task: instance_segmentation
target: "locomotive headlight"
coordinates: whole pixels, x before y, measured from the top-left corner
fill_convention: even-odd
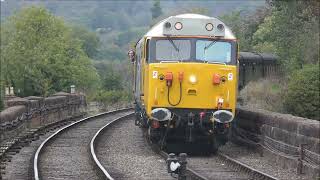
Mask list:
[[[220,31],[224,30],[224,25],[223,24],[219,24],[217,27]]]
[[[166,22],[164,25],[165,28],[170,29],[171,27],[171,23],[170,22]]]
[[[181,22],[177,22],[176,24],[175,22],[175,28],[176,30],[180,30],[184,27],[183,26]]]
[[[213,24],[211,23],[207,23],[205,27],[207,31],[212,31],[213,29]]]
[[[197,79],[195,75],[191,75],[189,78],[189,82],[192,84],[195,84],[197,81]]]

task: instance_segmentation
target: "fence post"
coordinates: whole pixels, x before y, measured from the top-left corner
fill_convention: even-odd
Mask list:
[[[306,144],[300,144],[299,147],[299,155],[297,169],[297,174],[303,174],[303,167],[304,153],[304,149],[305,145],[308,145]]]

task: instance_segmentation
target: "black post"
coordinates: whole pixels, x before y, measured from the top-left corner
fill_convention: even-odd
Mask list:
[[[186,153],[180,153],[179,156],[179,162],[181,166],[180,167],[179,173],[178,180],[186,180],[186,173],[187,155]]]
[[[297,174],[303,174],[303,168],[304,152],[304,146],[307,144],[300,144],[299,147],[299,155],[297,169]]]

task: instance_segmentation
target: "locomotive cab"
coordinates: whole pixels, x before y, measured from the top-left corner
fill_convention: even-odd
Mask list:
[[[202,143],[210,145],[212,150],[216,151],[218,146],[225,143],[227,139],[228,132],[235,114],[235,110],[237,87],[237,42],[231,31],[226,27],[224,23],[215,18],[194,14],[184,14],[167,18],[156,25],[136,44],[136,48],[134,62],[134,94],[136,105],[136,124],[140,126],[148,129],[148,135],[151,141],[159,144],[163,147],[167,147],[169,143],[174,144],[181,143]]]

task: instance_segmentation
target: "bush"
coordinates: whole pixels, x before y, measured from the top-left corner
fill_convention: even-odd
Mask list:
[[[126,91],[112,90],[107,91],[103,90],[102,90],[96,95],[95,100],[104,104],[105,105],[111,105],[117,103],[127,103],[131,101],[131,95],[130,93]]]
[[[293,73],[289,81],[287,93],[285,97],[285,106],[288,112],[294,115],[320,120],[319,114],[320,108],[319,88],[320,84],[319,77],[319,64],[316,65],[312,65],[306,66],[304,68]]]
[[[283,94],[285,87],[285,83],[281,82],[284,80],[278,79],[263,79],[265,80],[253,81],[249,82],[239,93],[239,97],[242,101],[242,105],[251,107],[256,108],[268,110],[278,112],[282,112],[284,111],[283,104]]]
[[[2,97],[0,97],[0,111],[2,111],[4,107],[4,105]]]

